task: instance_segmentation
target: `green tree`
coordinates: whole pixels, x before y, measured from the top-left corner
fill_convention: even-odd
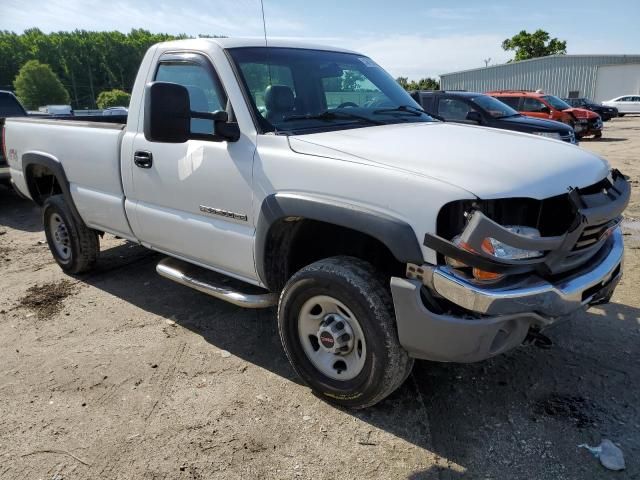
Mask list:
[[[360,85],[359,82],[365,80],[364,75],[354,70],[347,70],[343,72],[342,83],[342,91],[356,91],[360,89]]]
[[[566,54],[566,41],[561,41],[556,38],[550,38],[549,33],[541,29],[537,29],[533,34],[523,30],[509,39],[504,40],[501,47],[506,51],[515,50],[515,56],[514,60],[517,61],[546,56],[560,54]]]
[[[22,103],[29,109],[35,109],[41,106],[49,104],[69,104],[69,95],[58,77],[48,64],[43,64],[35,60],[30,60],[23,65],[14,81],[14,87],[17,95]]]
[[[440,86],[439,82],[437,80],[430,77],[423,78],[417,81],[413,80],[409,81],[407,77],[396,77],[396,82],[407,91],[424,90],[439,90]]]
[[[80,30],[45,33],[33,27],[20,34],[7,31],[0,31],[0,89],[11,89],[13,81],[22,65],[31,60],[37,60],[50,66],[71,96],[71,103],[74,108],[95,107],[96,96],[100,92],[116,88],[126,91],[131,90],[141,61],[146,51],[152,44],[173,39],[188,38],[184,35],[157,34],[137,28],[127,34],[111,31],[100,32]]]
[[[117,89],[111,89],[113,90],[104,91],[99,94],[96,103],[99,109],[105,109],[110,107],[121,106],[128,107],[131,95],[123,90]]]

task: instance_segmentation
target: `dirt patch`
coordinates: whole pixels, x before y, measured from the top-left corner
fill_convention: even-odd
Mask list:
[[[60,280],[62,281],[46,283],[41,285],[34,285],[27,289],[26,294],[20,301],[20,306],[30,309],[37,315],[38,319],[45,319],[53,317],[62,309],[64,300],[75,292],[76,287],[71,281],[67,280]]]
[[[575,424],[577,428],[585,428],[592,425],[596,420],[595,409],[585,398],[575,395],[564,395],[555,393],[537,401],[534,405],[534,411],[536,414],[554,418],[560,420],[567,420]]]

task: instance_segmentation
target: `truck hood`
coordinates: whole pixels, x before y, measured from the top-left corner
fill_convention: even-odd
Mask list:
[[[609,166],[602,158],[565,142],[516,132],[437,122],[376,126],[293,136],[288,137],[291,150],[298,153],[326,157],[398,170],[435,179],[461,188],[483,199],[514,197],[547,198],[564,193],[571,187],[584,187],[598,182],[608,174]]]
[[[521,131],[543,131],[568,133],[572,129],[568,125],[558,121],[542,119],[533,117],[528,117],[524,115],[520,115],[516,116],[500,118],[497,121],[515,129],[521,129]]]

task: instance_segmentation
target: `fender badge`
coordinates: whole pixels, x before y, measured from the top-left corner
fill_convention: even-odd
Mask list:
[[[247,215],[233,212],[208,206],[200,205],[199,207],[200,211],[206,213],[221,216],[227,218],[231,218],[242,221],[247,221]]]

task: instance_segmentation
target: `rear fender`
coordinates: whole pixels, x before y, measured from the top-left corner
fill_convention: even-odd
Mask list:
[[[36,178],[33,174],[35,167],[44,167],[55,177],[56,181],[60,188],[65,201],[70,208],[74,216],[75,220],[82,222],[81,217],[76,207],[70,192],[69,182],[63,167],[61,163],[52,156],[42,153],[31,152],[27,153],[22,156],[22,163],[23,173],[29,194],[32,200],[41,207],[46,197],[39,192],[36,183]]]

